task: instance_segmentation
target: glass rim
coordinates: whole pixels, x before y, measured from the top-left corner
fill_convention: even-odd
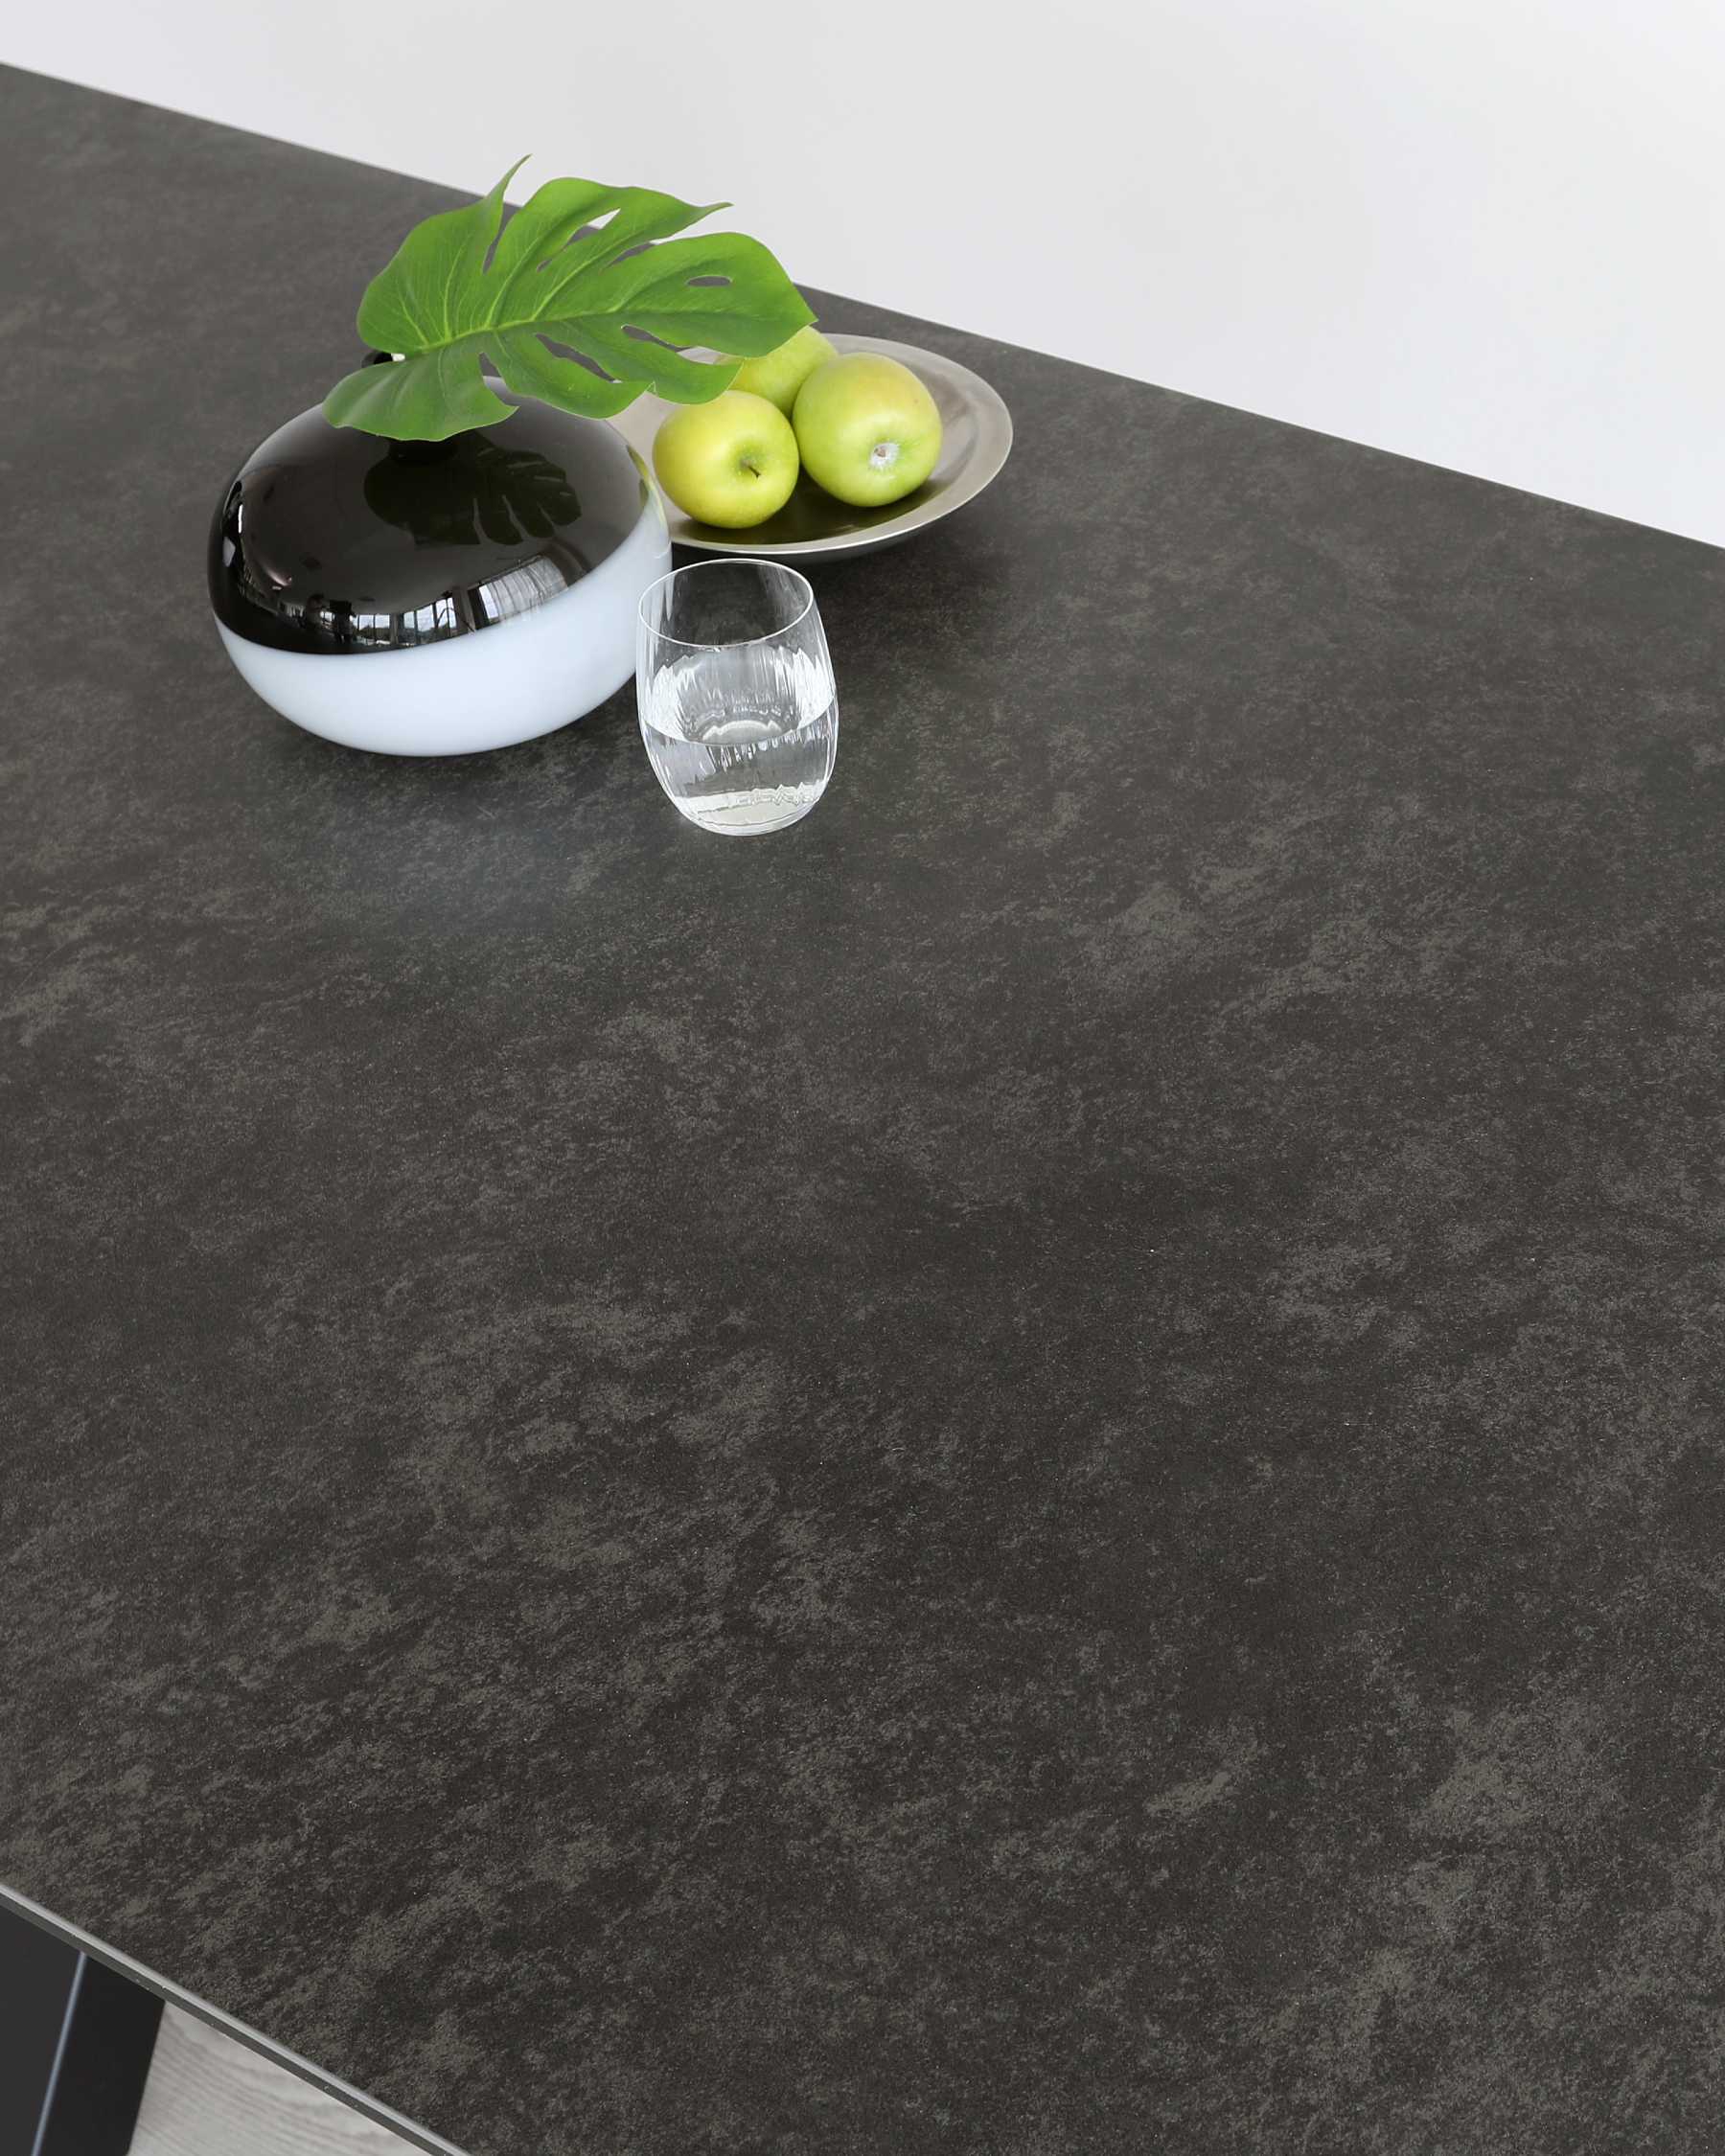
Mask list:
[[[654,638],[687,650],[715,652],[746,649],[782,637],[800,626],[815,608],[815,596],[809,581],[800,572],[768,557],[726,554],[705,562],[682,564],[655,580],[642,592],[637,603],[637,626]],[[732,638],[718,644],[683,638],[655,625],[647,615],[647,599],[663,586],[705,570],[741,566],[774,568],[802,587],[803,605],[794,617],[780,626],[756,636]]]

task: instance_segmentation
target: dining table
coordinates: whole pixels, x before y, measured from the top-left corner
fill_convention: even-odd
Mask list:
[[[992,384],[1013,415],[1013,454],[984,493],[893,549],[808,564],[838,681],[839,758],[826,797],[794,828],[739,844],[684,822],[655,783],[629,687],[574,725],[493,755],[417,760],[336,748],[267,711],[223,655],[204,583],[211,512],[252,447],[353,366],[364,278],[451,189],[13,69],[0,72],[0,1909],[317,2080],[425,2149],[488,2156],[1094,2156],[1716,2150],[1725,2084],[1725,562],[1716,548],[862,301],[809,292],[823,327],[935,352]]]

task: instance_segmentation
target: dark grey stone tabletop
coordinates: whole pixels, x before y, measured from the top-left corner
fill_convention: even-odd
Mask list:
[[[1725,2092],[1725,557],[1703,546],[861,305],[822,303],[829,325],[910,336],[979,370],[1013,408],[1019,446],[992,492],[909,546],[818,574],[843,715],[836,780],[808,821],[757,844],[704,837],[658,793],[627,696],[527,748],[451,764],[371,759],[302,735],[253,701],[218,649],[202,587],[205,523],[234,465],[352,362],[357,287],[443,190],[13,72],[0,79],[5,936],[0,1881],[475,2155],[1714,2150]]]

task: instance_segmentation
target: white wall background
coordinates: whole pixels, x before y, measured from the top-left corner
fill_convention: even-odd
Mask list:
[[[734,201],[734,222],[771,243],[795,278],[1718,542],[1725,542],[1725,36],[1723,0],[84,0],[9,12],[0,58],[480,191],[525,148],[537,153],[521,181],[568,172]]]

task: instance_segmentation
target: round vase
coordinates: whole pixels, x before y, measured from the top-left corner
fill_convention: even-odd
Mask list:
[[[412,757],[460,754],[516,745],[574,722],[616,692],[633,675],[638,598],[672,563],[662,507],[639,459],[611,426],[527,401],[505,423],[427,444],[396,443],[330,424],[316,406],[286,424],[254,450],[224,492],[212,523],[208,560],[210,595],[219,635],[239,671],[265,702],[308,731],[356,748]]]

